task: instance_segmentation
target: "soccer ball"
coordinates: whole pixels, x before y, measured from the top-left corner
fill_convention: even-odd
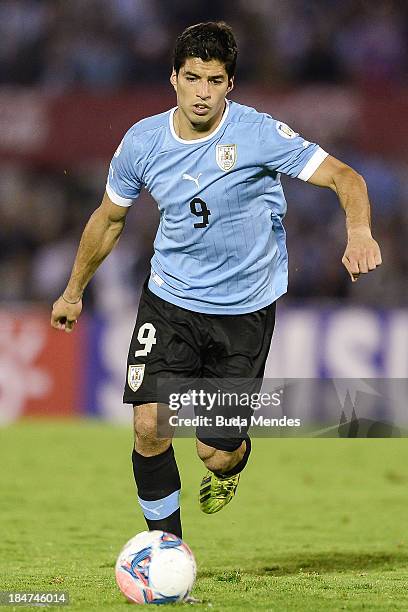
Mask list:
[[[128,601],[139,604],[160,604],[171,603],[185,600],[191,592],[196,576],[196,564],[193,554],[188,546],[179,538],[172,534],[157,530],[141,532],[127,542],[118,557],[115,568],[116,580],[119,588]]]

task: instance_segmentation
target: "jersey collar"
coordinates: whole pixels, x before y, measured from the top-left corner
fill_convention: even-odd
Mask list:
[[[176,133],[174,127],[174,114],[178,107],[177,106],[173,108],[169,111],[169,125],[170,131],[173,137],[176,141],[181,143],[190,145],[207,141],[213,138],[217,134],[224,124],[229,112],[229,101],[225,98],[226,106],[223,115],[220,122],[214,131],[204,137],[196,139],[188,140],[180,138]]]

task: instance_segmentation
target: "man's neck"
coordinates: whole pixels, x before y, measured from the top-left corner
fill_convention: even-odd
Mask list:
[[[178,106],[174,114],[173,119],[174,130],[178,137],[184,140],[194,140],[206,137],[216,130],[219,125],[226,110],[226,102],[220,114],[215,117],[210,124],[202,124],[198,125],[192,124],[183,112],[182,112]]]

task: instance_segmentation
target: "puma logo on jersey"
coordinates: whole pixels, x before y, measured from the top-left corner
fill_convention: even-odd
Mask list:
[[[199,179],[202,174],[203,173],[199,173],[196,179],[188,174],[184,173],[182,177],[182,179],[193,181],[197,186],[198,189],[199,187]]]

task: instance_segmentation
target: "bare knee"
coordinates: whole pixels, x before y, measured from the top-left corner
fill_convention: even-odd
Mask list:
[[[210,471],[222,473],[231,470],[243,457],[245,450],[245,442],[243,442],[239,448],[231,452],[227,451],[219,450],[205,444],[199,440],[196,441],[198,455],[205,465]]]
[[[139,406],[134,406],[134,447],[137,452],[145,456],[154,456],[165,452],[169,447],[171,443],[171,438],[157,437],[157,418],[158,420],[157,404],[144,404]]]

